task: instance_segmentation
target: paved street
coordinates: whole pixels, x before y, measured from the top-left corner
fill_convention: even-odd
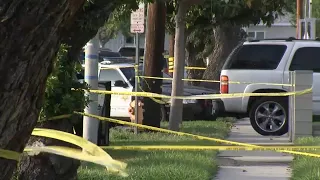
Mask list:
[[[270,151],[221,151],[219,154],[219,164],[220,168],[217,176],[213,179],[220,180],[232,180],[236,179],[239,180],[287,180],[290,178],[291,172],[289,165],[293,158],[292,156],[287,154]],[[234,127],[233,127],[228,140],[257,144],[279,144],[288,143],[288,137],[264,137],[256,133],[251,126],[248,119],[243,119],[236,122]]]

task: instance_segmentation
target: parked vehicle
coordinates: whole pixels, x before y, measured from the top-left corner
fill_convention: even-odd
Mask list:
[[[193,120],[197,119],[202,120],[215,120],[216,118],[215,114],[212,113],[212,100],[210,99],[205,100],[185,99],[184,101],[183,99],[184,109],[184,119],[187,120]],[[199,95],[204,94],[216,94],[219,92],[214,90],[202,87],[189,85],[186,82],[184,85],[184,92],[183,96]],[[172,91],[172,80],[165,79],[161,82],[163,83],[162,88],[162,94],[164,94],[170,96]],[[168,119],[168,117],[170,109],[170,104],[166,104],[165,107],[166,115],[167,115],[165,119]],[[163,78],[168,78],[172,79],[172,76],[164,72],[162,72],[163,76]],[[139,66],[139,70],[142,71],[142,66]]]
[[[135,75],[134,64],[130,63],[118,63],[101,62],[99,65],[99,84],[107,81],[111,81],[111,90],[118,92],[133,92],[134,90]],[[184,100],[184,111],[187,117],[191,119],[195,118],[215,120],[215,117],[212,116],[212,111],[211,100]],[[111,95],[111,109],[110,116],[118,118],[127,120],[129,117],[128,111],[128,107],[131,101],[132,97],[127,95]],[[195,95],[213,93],[218,93],[211,90],[203,88],[192,86],[186,86],[184,92],[185,96],[191,95]],[[167,120],[170,108],[170,101],[166,105],[162,105],[162,114],[160,115],[164,121],[166,118]],[[164,94],[169,95],[171,94],[171,81],[167,80],[163,85],[162,89]],[[104,95],[99,95],[99,106],[102,107],[104,100]],[[163,77],[170,77],[170,76],[163,72]]]
[[[101,48],[100,48],[98,53],[99,55],[99,62],[100,62],[113,58],[121,58],[121,54],[118,52],[114,52],[109,49]],[[80,60],[83,65],[85,58],[85,54],[84,49],[83,49],[80,54]]]
[[[294,38],[286,39],[255,40],[245,42],[237,47],[232,51],[222,69],[221,73],[220,94],[243,93],[254,93],[285,92],[290,91],[289,86],[273,85],[263,85],[254,83],[268,83],[289,84],[289,72],[297,70],[313,70],[313,112],[316,116],[320,114],[320,63],[319,59],[320,55],[320,41],[316,40],[298,40]],[[262,135],[282,135],[288,132],[288,97],[252,97],[227,98],[223,98],[213,101],[214,110],[218,116],[249,117],[251,124],[255,131]],[[243,82],[251,82],[246,84],[237,84],[231,83],[232,81]]]
[[[118,50],[118,51],[121,55],[121,56],[133,59],[135,59],[136,49],[136,47],[134,46],[123,46],[125,47],[120,47]],[[139,56],[142,57],[144,56],[144,48],[139,48]]]

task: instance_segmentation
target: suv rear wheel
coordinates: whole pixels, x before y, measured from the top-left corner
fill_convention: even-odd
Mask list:
[[[262,135],[266,136],[270,136],[274,135],[279,136],[284,134],[288,132],[288,102],[286,98],[280,97],[262,97],[255,101],[252,106],[250,110],[250,121],[253,128],[256,132]]]

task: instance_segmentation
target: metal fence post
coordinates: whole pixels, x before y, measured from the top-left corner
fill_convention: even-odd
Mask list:
[[[293,95],[294,97],[294,115],[293,132],[294,132],[293,136],[293,140],[294,140],[299,137],[313,136],[312,135],[312,126],[313,110],[312,91],[311,93],[307,93],[300,95]],[[295,91],[300,91],[308,89],[312,87],[313,83],[313,72],[311,71],[295,71],[294,73],[294,77]]]

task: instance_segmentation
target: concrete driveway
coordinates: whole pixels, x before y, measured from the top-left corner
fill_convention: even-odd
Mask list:
[[[219,164],[220,168],[217,175],[214,179],[219,180],[287,180],[291,177],[291,170],[289,165],[293,159],[291,155],[283,153],[279,153],[272,151],[220,151],[219,156]],[[228,139],[233,141],[242,142],[259,145],[279,145],[288,144],[288,137],[283,136],[281,137],[264,137],[255,132],[251,126],[248,119],[242,119],[237,121],[232,129]]]

